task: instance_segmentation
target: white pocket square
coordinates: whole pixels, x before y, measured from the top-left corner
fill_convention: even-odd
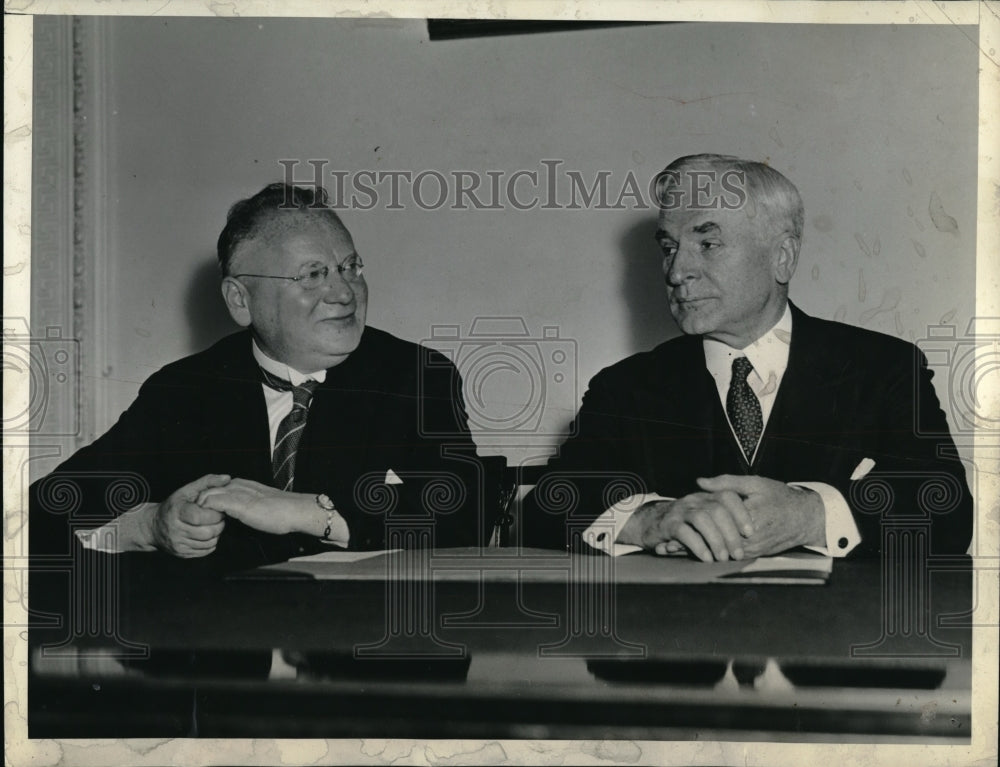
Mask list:
[[[390,468],[386,473],[384,484],[389,485],[400,485],[404,483],[399,476]]]
[[[860,462],[854,470],[850,478],[851,481],[856,481],[866,476],[875,466],[875,461],[866,457]]]

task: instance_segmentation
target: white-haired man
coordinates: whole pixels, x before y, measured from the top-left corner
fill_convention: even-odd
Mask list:
[[[686,550],[703,561],[761,556],[805,545],[838,556],[879,553],[885,524],[908,519],[927,537],[916,548],[937,553],[965,553],[971,539],[973,502],[923,355],[912,344],[860,328],[810,317],[788,301],[788,289],[799,258],[804,209],[796,186],[767,165],[719,155],[693,155],[674,160],[658,177],[659,225],[655,235],[662,252],[670,310],[683,335],[601,371],[591,381],[576,422],[575,436],[564,445],[526,507],[524,543],[563,547],[578,533],[591,547],[617,554],[645,548],[662,554]],[[633,490],[622,499],[622,486]]]

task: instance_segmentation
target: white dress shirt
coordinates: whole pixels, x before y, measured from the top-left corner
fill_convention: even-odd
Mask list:
[[[732,361],[744,355],[754,367],[746,380],[760,403],[765,431],[784,374],[787,368],[792,330],[792,313],[787,303],[782,317],[767,333],[743,349],[736,349],[713,339],[704,338],[703,343],[707,369],[714,379],[724,413],[732,372]],[[798,481],[787,484],[815,491],[820,497],[824,508],[826,547],[807,547],[833,557],[843,557],[860,543],[861,537],[845,499],[836,488],[821,482]],[[630,496],[606,510],[584,533],[584,540],[594,548],[616,556],[641,550],[639,546],[617,543],[617,538],[633,512],[649,501],[674,499],[651,493]],[[753,457],[744,454],[748,463],[752,463]],[[829,545],[834,541],[838,542],[837,546]],[[733,430],[734,440],[739,443]]]
[[[253,356],[260,367],[276,377],[288,381],[294,386],[298,386],[310,379],[323,384],[326,377],[326,369],[309,373],[303,373],[267,356],[253,340],[252,345]],[[270,445],[272,456],[276,440],[277,431],[281,422],[291,411],[293,407],[293,393],[289,391],[278,391],[267,385],[261,384],[266,402],[269,423]]]

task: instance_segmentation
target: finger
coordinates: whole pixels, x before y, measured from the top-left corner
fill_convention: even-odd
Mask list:
[[[185,524],[193,526],[210,525],[216,524],[224,519],[223,513],[219,510],[212,508],[204,508],[193,503],[188,503],[181,506],[178,515],[179,520]]]
[[[248,498],[244,495],[238,495],[229,493],[212,496],[206,499],[205,505],[201,507],[204,511],[214,513],[212,514],[235,516],[241,513],[245,510],[252,499]],[[212,523],[219,520],[213,519]]]
[[[733,521],[739,529],[742,535],[746,538],[754,534],[754,528],[753,521],[745,503],[734,491],[721,491],[713,495],[715,501],[723,505],[729,512]]]
[[[168,532],[168,536],[171,550],[179,555],[183,550],[190,549],[203,550],[216,545],[218,540],[218,534],[204,538],[202,534],[198,532],[199,528],[194,528],[183,525],[178,525],[171,528]]]
[[[192,482],[185,485],[177,491],[184,497],[193,499],[203,490],[212,487],[222,486],[230,482],[231,479],[229,475],[219,474],[210,474],[197,479]]]
[[[713,561],[713,554],[706,545],[701,535],[687,524],[680,524],[676,531],[676,539],[682,544],[696,557],[702,561],[709,562]]]
[[[687,524],[695,529],[708,545],[715,559],[723,562],[729,558],[729,551],[724,536],[717,526],[712,514],[707,509],[700,509],[687,516]]]
[[[717,502],[708,511],[723,539],[725,547],[733,559],[743,559],[743,540],[727,507]]]
[[[253,480],[237,478],[230,481],[230,486],[244,489],[261,494],[269,492],[277,492],[276,488],[268,486]]]
[[[697,505],[701,502],[710,500],[713,496],[713,493],[704,491],[700,492],[693,492],[679,498],[674,502],[675,504],[679,503],[684,506]]]
[[[219,536],[215,535],[210,538],[203,540],[189,536],[177,542],[177,549],[185,548],[200,551],[207,549],[214,549],[219,541]]]
[[[195,503],[200,506],[205,506],[206,500],[212,497],[232,492],[230,488],[231,484],[226,486],[209,488],[200,492],[196,498]]]
[[[212,541],[218,538],[224,529],[225,525],[225,519],[217,524],[189,527],[183,530],[183,534],[187,540],[206,541]]]
[[[654,553],[660,556],[669,556],[675,554],[684,550],[684,546],[678,541],[672,538],[671,540],[658,543],[654,548]]]
[[[697,478],[696,481],[699,487],[709,492],[732,491],[744,496],[759,491],[759,477],[751,475],[737,475],[725,474],[709,478]]]
[[[210,547],[198,548],[185,547],[177,549],[177,555],[184,558],[197,558],[206,556],[214,552],[217,546],[213,543]]]

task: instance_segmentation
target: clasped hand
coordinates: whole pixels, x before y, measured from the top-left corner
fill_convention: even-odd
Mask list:
[[[233,479],[226,475],[206,475],[178,489],[159,505],[151,519],[148,538],[160,550],[182,558],[203,557],[213,552],[224,529],[227,516],[237,519],[247,525],[260,531],[279,535],[298,531],[302,521],[302,509],[312,505],[312,496],[284,492],[251,480]]]
[[[225,485],[207,488],[198,495],[197,502],[199,506],[223,513],[259,531],[279,535],[300,531],[303,501],[308,508],[314,507],[313,496],[282,491],[255,481],[236,478]]]
[[[758,476],[721,475],[713,478],[698,478],[697,483],[701,491],[670,501],[656,501],[645,504],[629,518],[617,542],[635,544],[664,555],[685,549],[702,561],[737,559],[770,555],[801,545],[825,545],[825,527],[822,501],[815,492]]]
[[[231,481],[229,475],[206,475],[178,489],[156,507],[155,513],[148,517],[150,528],[146,537],[156,548],[178,557],[187,558],[203,557],[214,551],[225,525],[225,515],[220,511],[200,507],[198,503],[199,494],[209,489],[226,485]]]

